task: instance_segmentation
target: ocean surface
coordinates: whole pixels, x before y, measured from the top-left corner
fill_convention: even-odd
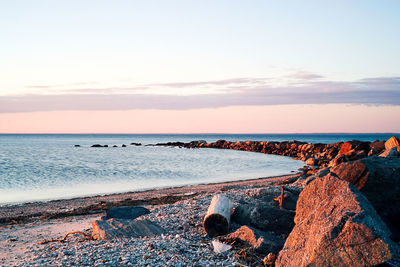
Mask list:
[[[385,140],[396,134],[254,134],[250,135],[198,134],[175,135],[169,134],[149,135],[122,134],[118,135],[96,134],[49,135],[45,134],[0,134],[0,205],[37,201],[42,201],[121,192],[125,192],[184,185],[239,180],[289,174],[303,167],[303,162],[286,157],[252,152],[212,149],[192,149],[146,146],[129,146],[130,143],[154,144],[164,142],[177,141],[188,142],[194,140],[205,140],[210,143],[220,139],[232,141],[254,140],[259,141],[280,141],[295,140],[316,143],[328,143],[353,140],[373,141],[377,139]],[[109,148],[91,148],[93,144],[109,145]],[[82,147],[73,147],[78,144]],[[120,146],[126,144],[125,148]]]

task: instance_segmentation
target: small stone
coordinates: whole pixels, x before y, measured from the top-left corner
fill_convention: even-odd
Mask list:
[[[60,254],[67,256],[71,256],[75,255],[75,252],[67,250],[64,251]]]
[[[263,262],[265,266],[273,266],[275,262],[276,258],[276,255],[274,253],[270,252],[265,258],[264,256]]]

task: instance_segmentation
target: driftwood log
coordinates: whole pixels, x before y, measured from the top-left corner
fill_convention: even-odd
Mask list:
[[[76,234],[81,234],[84,238],[84,240],[92,240],[92,237],[89,235],[80,231],[71,231],[73,232],[68,232],[64,237],[60,239],[56,239],[46,240],[38,243],[39,245],[46,244],[52,242],[64,242],[69,235]]]
[[[214,196],[207,211],[206,215],[203,222],[203,227],[205,231],[208,235],[212,237],[227,234],[229,230],[230,220],[232,208],[232,203],[229,198],[221,194],[219,194]]]

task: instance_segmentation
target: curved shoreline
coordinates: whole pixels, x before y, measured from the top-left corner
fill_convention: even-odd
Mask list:
[[[9,224],[24,223],[36,220],[45,220],[80,215],[84,215],[101,213],[110,208],[115,206],[130,205],[145,205],[168,204],[195,196],[201,193],[215,193],[228,188],[254,186],[263,186],[281,182],[288,180],[295,180],[300,177],[301,173],[285,175],[259,178],[246,180],[240,180],[224,182],[201,184],[175,187],[171,187],[141,191],[81,197],[69,199],[52,200],[45,202],[33,202],[13,205],[0,207],[0,225]]]

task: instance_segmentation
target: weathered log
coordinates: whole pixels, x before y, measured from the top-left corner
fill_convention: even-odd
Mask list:
[[[208,235],[212,237],[227,234],[229,230],[230,220],[232,208],[232,203],[229,198],[221,194],[219,194],[214,196],[207,211],[206,215],[203,222],[203,227],[205,231]]]

